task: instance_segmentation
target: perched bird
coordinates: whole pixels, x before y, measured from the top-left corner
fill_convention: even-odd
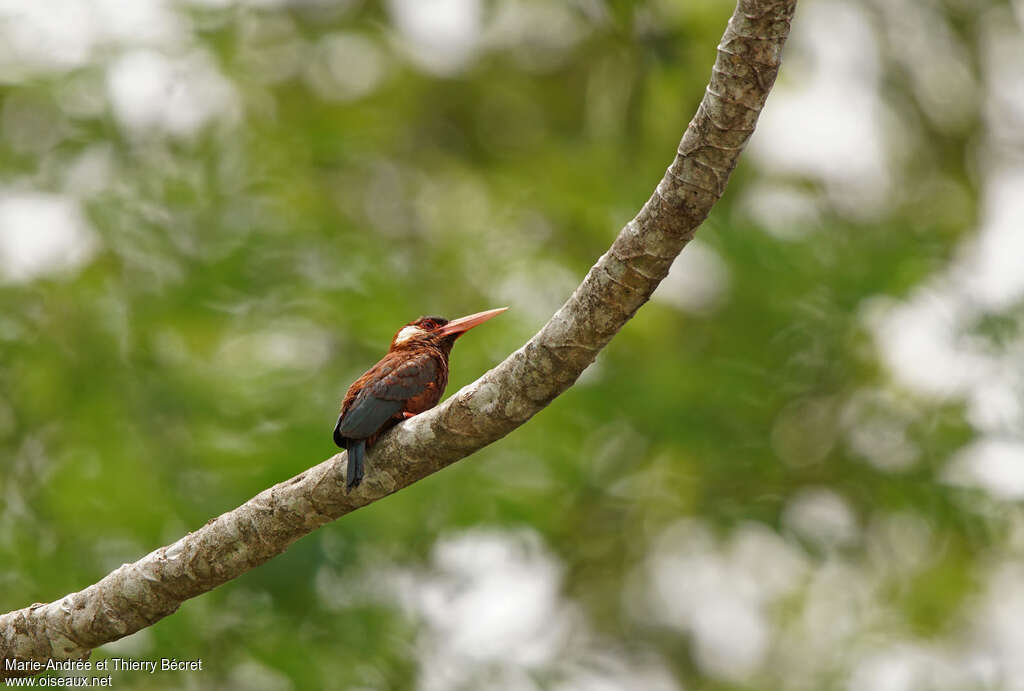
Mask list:
[[[359,485],[364,475],[364,456],[366,448],[372,446],[381,434],[403,420],[434,407],[439,401],[447,385],[449,356],[456,339],[470,329],[505,311],[507,306],[474,314],[450,321],[440,317],[422,317],[405,325],[395,334],[387,354],[351,385],[344,398],[333,435],[335,444],[348,450],[347,489]]]

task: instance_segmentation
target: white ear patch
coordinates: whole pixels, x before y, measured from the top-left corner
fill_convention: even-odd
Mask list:
[[[425,335],[427,332],[420,328],[419,327],[410,325],[401,329],[396,336],[394,342],[397,345],[401,344],[417,336]]]

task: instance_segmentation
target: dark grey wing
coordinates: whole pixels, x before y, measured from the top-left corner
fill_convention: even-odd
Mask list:
[[[403,401],[390,401],[378,399],[364,390],[356,398],[348,410],[339,417],[334,433],[335,442],[344,449],[348,446],[341,440],[348,439],[366,439],[378,431],[385,423],[402,409]]]
[[[345,449],[344,439],[365,439],[376,433],[394,416],[402,410],[407,400],[421,394],[436,377],[438,372],[437,362],[430,354],[425,353],[413,357],[396,366],[383,362],[377,377],[371,377],[349,406],[339,417],[334,433],[335,442]]]

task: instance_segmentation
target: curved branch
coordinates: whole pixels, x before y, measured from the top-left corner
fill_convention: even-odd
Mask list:
[[[364,483],[351,493],[344,492],[346,456],[341,453],[289,480],[264,491],[241,506],[208,522],[205,526],[131,564],[125,564],[95,584],[52,603],[35,605],[0,616],[0,657],[23,662],[19,670],[0,669],[0,677],[34,674],[33,662],[88,657],[92,649],[135,632],[174,612],[186,600],[207,592],[284,552],[294,541],[325,524],[411,484],[510,433],[571,386],[613,336],[647,300],[722,193],[776,77],[796,0],[740,0],[721,41],[710,82],[697,112],[683,136],[676,157],[646,204],[621,232],[564,305],[532,339],[475,382],[463,388],[443,404],[398,426],[373,449]]]

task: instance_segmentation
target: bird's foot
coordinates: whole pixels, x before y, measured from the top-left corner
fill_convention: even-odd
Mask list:
[[[404,419],[409,419],[415,416],[416,415],[415,413],[407,412],[403,412],[402,415]]]

